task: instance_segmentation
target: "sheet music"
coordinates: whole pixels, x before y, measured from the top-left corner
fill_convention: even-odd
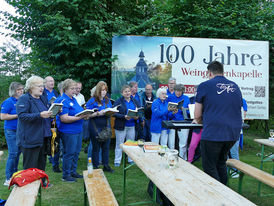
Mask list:
[[[189,104],[188,107],[189,107],[190,119],[194,119],[194,114],[195,104]]]

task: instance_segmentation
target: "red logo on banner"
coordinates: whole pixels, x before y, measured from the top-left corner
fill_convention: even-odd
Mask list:
[[[185,92],[183,93],[188,94],[194,94],[196,90],[195,87],[195,85],[184,85],[185,87]],[[167,87],[165,88],[168,89],[168,84],[159,84],[159,88],[163,87]]]
[[[196,89],[195,90],[195,85],[184,85],[185,87],[185,92],[183,93],[188,94],[194,94]]]

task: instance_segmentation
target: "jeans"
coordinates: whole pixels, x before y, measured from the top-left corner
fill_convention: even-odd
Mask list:
[[[165,146],[167,146],[168,137],[167,130],[162,130],[161,133],[151,133],[151,141],[157,144],[161,143],[160,144],[160,145]]]
[[[146,142],[150,142],[151,140],[151,132],[150,131],[151,119],[147,119],[149,120],[145,120],[145,123],[143,131],[143,137],[144,137]]]
[[[96,138],[95,137],[91,137],[92,145],[92,158],[93,166],[95,167],[99,167],[99,165],[100,155],[102,158],[102,163],[104,166],[109,164],[109,151],[110,139],[109,139],[105,142],[98,142]],[[100,150],[102,151],[101,156],[100,154]]]
[[[115,155],[114,165],[115,164],[119,164],[121,163],[122,155],[122,149],[120,148],[120,144],[123,144],[125,140],[126,138],[126,140],[131,139],[129,140],[134,140],[135,136],[135,128],[134,126],[132,127],[125,127],[125,129],[121,131],[119,130],[115,130],[116,138]],[[128,157],[128,162],[132,162],[133,161],[129,158]]]
[[[226,162],[228,153],[230,149],[235,143],[235,141],[214,142],[214,141],[201,140],[201,144],[202,162],[202,166],[205,173],[206,173],[217,180],[226,185],[227,183],[227,173]]]
[[[234,145],[231,147],[230,151],[230,155],[232,159],[236,159],[239,160],[239,141],[240,140],[236,141]]]
[[[185,160],[187,160],[187,143],[189,131],[189,129],[180,129],[182,130],[178,130],[179,146],[179,156]],[[173,129],[171,129],[168,138],[168,144],[170,149],[174,149],[175,145],[175,130]]]
[[[8,148],[8,158],[6,164],[6,179],[9,180],[12,176],[14,172],[17,172],[18,165],[19,159],[21,152],[19,148],[16,144],[16,130],[13,130],[5,129],[4,134],[5,132],[5,137],[7,142]]]
[[[82,142],[82,131],[81,133],[75,134],[60,133],[63,144],[64,149],[63,154],[63,178],[65,178],[71,175],[76,173],[77,166],[79,154],[81,150]]]
[[[197,133],[194,131],[193,130],[190,146],[189,144],[188,155],[188,162],[192,162],[195,154],[195,151],[201,139],[202,129],[201,129],[199,133]]]

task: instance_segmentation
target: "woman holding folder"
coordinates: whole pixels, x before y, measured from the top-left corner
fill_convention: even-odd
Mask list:
[[[83,111],[83,108],[78,104],[77,100],[73,97],[75,93],[76,87],[76,82],[71,79],[66,79],[63,83],[63,92],[64,92],[59,101],[63,101],[63,108],[61,113],[59,114],[60,118],[59,132],[62,140],[64,149],[63,154],[63,176],[62,180],[65,182],[76,182],[76,178],[82,178],[84,177],[76,172],[78,159],[82,144],[83,118],[87,118],[87,115],[75,116],[79,112]]]

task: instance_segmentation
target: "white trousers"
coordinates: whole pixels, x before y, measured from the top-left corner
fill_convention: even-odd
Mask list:
[[[189,131],[189,129],[180,129],[182,130],[178,130],[179,144],[179,156],[185,160],[187,160],[187,143]],[[170,149],[174,149],[175,147],[175,130],[173,129],[171,129],[168,136],[168,145]]]
[[[160,145],[165,146],[167,146],[168,135],[167,130],[162,130],[161,133],[151,133],[151,141],[157,144],[159,144],[160,141]]]
[[[122,155],[122,149],[120,148],[120,144],[123,144],[125,140],[134,140],[135,138],[135,128],[134,126],[132,127],[125,127],[125,129],[121,131],[119,130],[115,130],[116,139],[115,156],[114,164],[119,164],[121,163]],[[129,158],[128,157],[128,162],[132,162],[133,161]]]

